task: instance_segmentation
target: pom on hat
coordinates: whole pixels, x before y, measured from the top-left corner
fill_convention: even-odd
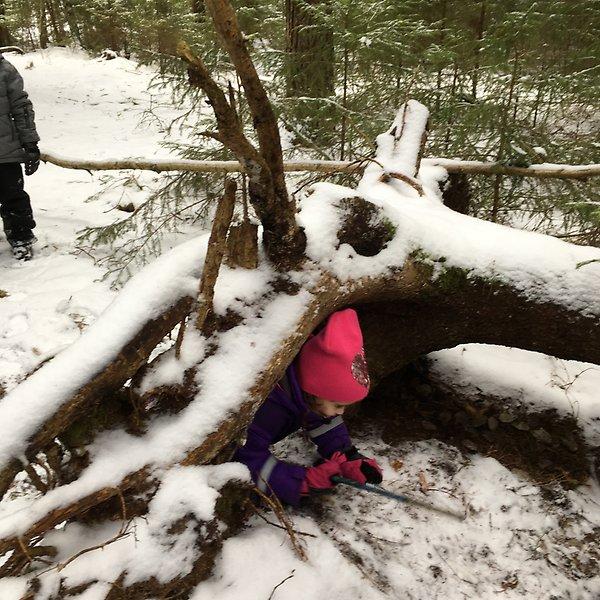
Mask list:
[[[363,346],[363,338],[356,312],[351,308],[332,313],[323,329],[305,343],[300,352],[297,362],[298,379],[301,387],[305,392],[327,400],[344,404],[350,404],[361,400],[368,394],[370,382]]]

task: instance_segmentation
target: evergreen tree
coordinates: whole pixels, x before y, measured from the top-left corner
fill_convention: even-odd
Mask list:
[[[595,111],[599,98],[599,46],[600,12],[597,0],[546,0],[478,0],[469,4],[458,0],[286,0],[236,0],[236,10],[283,127],[289,131],[287,156],[358,160],[372,155],[375,136],[388,126],[400,104],[414,96],[431,109],[431,119],[427,155],[489,161],[522,166],[542,162],[580,164],[600,162],[599,124]],[[249,138],[254,132],[235,75],[205,18],[202,1],[192,0],[5,0],[6,24],[16,42],[29,48],[70,41],[94,52],[108,48],[158,66],[157,86],[169,86],[176,104],[188,107],[171,126],[187,128],[191,143],[175,146],[184,158],[233,158],[205,132],[214,130],[213,118],[204,98],[175,54],[176,42],[184,39],[228,88]],[[600,200],[591,182],[542,181],[529,178],[471,176],[473,214],[504,223],[555,233],[583,243],[600,243]],[[147,214],[139,210],[132,219],[155,218],[162,214],[177,214],[189,197],[210,197],[220,186],[220,178],[186,174],[175,177],[149,199]]]

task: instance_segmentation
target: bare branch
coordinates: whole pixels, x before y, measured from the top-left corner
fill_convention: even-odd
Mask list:
[[[226,49],[243,85],[250,110],[253,117],[253,123],[258,135],[260,151],[270,168],[272,173],[277,196],[281,200],[287,196],[283,174],[283,158],[278,126],[273,110],[248,51],[244,36],[238,24],[236,13],[228,0],[205,0],[205,4],[222,42]]]
[[[157,172],[175,172],[230,173],[247,172],[243,164],[237,161],[208,161],[161,159],[150,160],[142,159],[92,160],[62,157],[45,151],[41,156],[42,160],[65,168],[91,171],[100,170],[145,170]],[[426,166],[441,166],[449,172],[490,176],[497,174],[548,179],[565,179],[582,180],[600,176],[600,164],[580,165],[566,165],[562,164],[546,165],[532,165],[528,168],[509,166],[494,162],[465,161],[440,158],[424,158],[422,164]],[[307,161],[284,161],[284,172],[353,173],[362,173],[366,164],[362,161],[305,160]],[[206,136],[223,142],[218,133],[206,132]]]

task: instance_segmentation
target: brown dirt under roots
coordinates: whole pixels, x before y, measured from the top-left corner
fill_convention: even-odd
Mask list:
[[[434,438],[455,446],[465,453],[477,453],[494,458],[511,470],[519,469],[538,484],[557,482],[566,488],[572,488],[588,479],[590,474],[589,456],[591,449],[586,445],[575,419],[558,414],[553,410],[534,412],[523,407],[516,398],[498,398],[480,395],[465,397],[435,384],[428,377],[426,360],[422,359],[384,379],[370,395],[355,415],[349,415],[349,419],[368,420],[379,431],[384,442],[393,445],[409,440],[414,441]]]

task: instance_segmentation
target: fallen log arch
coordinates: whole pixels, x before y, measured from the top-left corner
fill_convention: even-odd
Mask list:
[[[599,327],[598,319],[568,310],[558,304],[530,302],[510,287],[496,282],[461,276],[456,272],[431,280],[431,266],[412,258],[400,269],[380,278],[363,278],[351,283],[340,281],[328,273],[323,273],[309,289],[311,300],[296,320],[296,326],[274,350],[265,367],[248,386],[248,399],[241,403],[236,413],[222,420],[217,428],[195,447],[189,449],[179,462],[183,465],[206,464],[243,431],[257,408],[293,358],[314,327],[333,311],[346,306],[357,306],[364,329],[366,348],[373,376],[377,380],[423,354],[462,343],[475,342],[493,343],[540,351],[568,358],[600,363],[600,338],[588,334]],[[0,554],[16,547],[20,540],[36,538],[60,523],[128,490],[146,486],[152,471],[151,464],[127,475],[116,485],[101,487],[65,506],[54,506],[50,501],[45,515],[22,529],[16,529],[13,535],[5,536],[0,544]],[[259,314],[272,299],[267,298],[253,309]],[[540,336],[537,329],[549,322],[554,323]],[[242,330],[246,326],[242,323],[233,328]],[[502,327],[497,326],[497,320],[503,321]]]

